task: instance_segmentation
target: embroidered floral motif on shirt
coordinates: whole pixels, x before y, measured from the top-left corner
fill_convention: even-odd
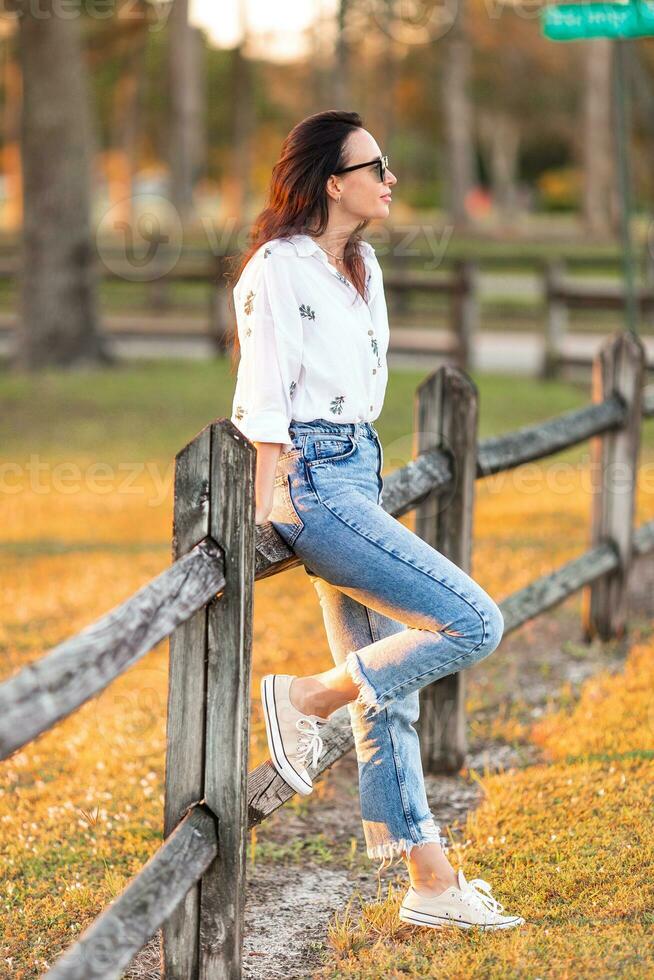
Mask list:
[[[343,406],[345,399],[345,395],[335,396],[330,405],[330,411],[334,414],[342,414]]]
[[[253,309],[253,301],[255,294],[251,289],[247,295],[245,299],[244,306],[244,312],[248,315],[252,313]]]
[[[293,380],[290,384],[289,390],[289,394],[291,398],[293,397],[295,390],[297,386],[297,382]]]
[[[343,275],[339,272],[337,272],[336,277],[347,286],[349,287],[351,285],[348,279]]]
[[[272,252],[273,251],[269,248],[267,248],[264,250],[263,257],[264,259],[268,257]]]
[[[379,357],[378,344],[376,338],[372,337],[370,342],[372,349],[374,353],[377,357],[377,367],[381,366],[381,361]]]
[[[308,318],[315,321],[315,311],[312,310],[310,306],[303,304],[298,308],[302,317]]]
[[[234,411],[234,417],[240,421],[244,416],[246,414],[246,410],[242,406],[238,405]]]

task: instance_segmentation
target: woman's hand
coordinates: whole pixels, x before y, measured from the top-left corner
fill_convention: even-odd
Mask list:
[[[274,480],[278,461],[283,444],[276,443],[254,442],[257,451],[255,485],[256,506],[255,511],[255,526],[266,522],[273,506],[274,490]]]

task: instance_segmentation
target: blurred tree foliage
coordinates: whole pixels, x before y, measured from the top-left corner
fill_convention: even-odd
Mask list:
[[[565,207],[579,208],[579,179],[568,177],[583,166],[581,113],[583,96],[583,74],[580,67],[582,41],[559,45],[541,37],[536,5],[515,6],[498,0],[467,0],[466,27],[472,51],[472,73],[469,95],[473,107],[476,165],[479,182],[492,190],[504,184],[509,198],[519,184],[536,191],[536,202],[548,207],[547,190],[559,171],[566,175]],[[416,207],[441,206],[444,198],[444,120],[440,101],[444,38],[427,39],[425,43],[408,44],[387,38],[370,16],[368,0],[349,0],[346,39],[349,49],[348,72],[350,103],[381,139],[387,122],[375,124],[381,97],[379,86],[390,51],[393,59],[387,151],[403,175],[403,200]],[[217,184],[228,178],[233,162],[236,113],[244,112],[243,98],[251,99],[250,179],[253,192],[264,193],[281,140],[300,117],[332,104],[336,32],[335,16],[332,28],[311,43],[305,59],[281,64],[242,48],[250,69],[249,94],[232,91],[236,50],[214,48],[205,36],[206,177]],[[166,46],[169,40],[165,17],[152,15],[152,5],[144,0],[119,1],[108,19],[104,0],[84,0],[84,40],[91,73],[97,150],[110,149],[121,136],[121,103],[116,94],[127,73],[139,73],[134,96],[138,113],[135,151],[139,165],[165,164],[169,105],[166,78]],[[650,164],[654,139],[654,46],[646,39],[632,42],[634,109],[634,178],[636,203],[645,209],[654,203],[654,171]]]

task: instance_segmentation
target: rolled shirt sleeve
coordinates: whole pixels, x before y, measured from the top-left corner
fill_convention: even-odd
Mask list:
[[[236,413],[238,427],[250,441],[292,444],[289,427],[292,416],[292,393],[297,385],[302,364],[303,340],[303,323],[292,283],[293,258],[272,250],[260,260],[254,273],[238,296],[237,318],[241,348]]]

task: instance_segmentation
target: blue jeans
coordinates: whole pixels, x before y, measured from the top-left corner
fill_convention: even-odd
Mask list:
[[[330,651],[336,664],[344,663],[360,694],[348,705],[358,761],[360,804],[368,857],[386,862],[410,852],[414,846],[434,841],[444,844],[426,798],[418,736],[414,724],[419,715],[419,689],[433,681],[480,661],[498,646],[505,626],[499,606],[470,576],[382,508],[382,447],[376,430],[370,422],[343,423],[318,418],[310,422],[291,421],[290,432],[294,448],[279,456],[270,522],[302,561],[320,599]]]

